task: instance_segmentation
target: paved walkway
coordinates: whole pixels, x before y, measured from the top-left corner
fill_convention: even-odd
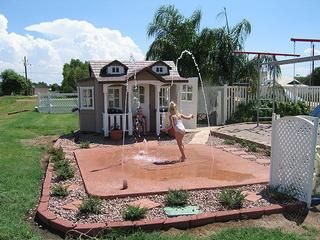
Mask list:
[[[229,125],[212,127],[212,131],[215,132],[226,135],[235,137],[240,138],[258,143],[271,147],[271,132],[272,128],[271,124],[259,124],[259,126],[256,125],[256,123],[242,123],[238,124],[233,124]]]

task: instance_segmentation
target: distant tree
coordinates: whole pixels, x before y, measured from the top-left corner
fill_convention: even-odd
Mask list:
[[[61,86],[56,83],[52,84],[50,84],[49,87],[51,91],[56,92],[60,92],[61,88]]]
[[[320,86],[320,67],[316,67],[318,68],[315,68],[313,74],[310,74],[306,76],[295,77],[295,79],[296,79],[302,83],[308,85],[310,85],[310,82],[312,86]]]
[[[28,78],[27,82],[24,77],[20,75],[13,70],[9,69],[7,69],[2,72],[0,76],[2,80],[2,91],[4,95],[9,95],[13,94],[20,95],[20,94],[25,95],[30,95],[32,91],[32,85],[30,80]]]
[[[48,87],[48,84],[42,81],[40,82],[31,84],[34,86],[37,87]]]
[[[4,95],[3,94],[2,87],[2,82],[0,80],[0,96]]]
[[[64,92],[75,92],[76,90],[76,82],[89,77],[89,67],[88,62],[84,62],[84,63],[78,59],[71,59],[70,63],[68,63],[64,64],[63,69],[63,79],[61,87],[61,91]]]

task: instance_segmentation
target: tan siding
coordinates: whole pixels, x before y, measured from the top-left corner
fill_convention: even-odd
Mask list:
[[[102,132],[103,122],[102,124],[103,119],[102,114],[104,111],[104,99],[103,88],[103,84],[101,84],[97,82],[95,82],[95,120],[96,120],[95,127],[96,127],[95,130],[97,133],[101,133]]]
[[[143,80],[141,81],[146,80],[154,80],[159,81],[159,79],[158,79],[153,75],[145,71],[141,71],[143,72],[138,73],[136,77],[137,80]]]
[[[96,86],[94,89],[95,98],[94,100],[95,110],[81,110],[79,111],[79,115],[80,131],[85,132],[96,132],[96,118],[95,120],[96,112],[97,99],[96,96]],[[89,80],[87,81],[82,81],[78,82],[78,87],[87,87],[94,86],[94,80]]]

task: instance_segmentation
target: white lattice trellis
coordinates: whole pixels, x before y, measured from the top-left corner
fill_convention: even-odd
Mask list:
[[[39,94],[38,97],[38,111],[42,113],[71,113],[73,109],[78,107],[78,98],[77,93],[51,93],[47,94]]]
[[[308,119],[298,116],[294,117],[287,117],[281,118],[272,122],[272,159],[270,169],[270,186],[279,186],[281,190],[292,191],[296,198],[307,203],[309,207],[311,203],[312,184],[314,169],[315,150],[317,137],[318,122],[317,118]]]

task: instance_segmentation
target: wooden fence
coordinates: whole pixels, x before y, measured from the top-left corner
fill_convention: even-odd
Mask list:
[[[70,113],[76,108],[78,108],[78,94],[76,93],[50,93],[46,94],[39,94],[38,97],[38,111],[41,113]]]

